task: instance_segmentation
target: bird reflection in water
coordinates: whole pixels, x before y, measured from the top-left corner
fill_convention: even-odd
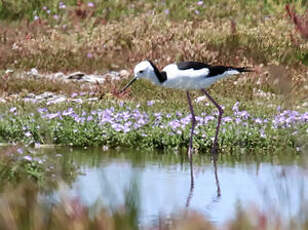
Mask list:
[[[217,162],[218,154],[215,154],[214,153],[212,163],[213,161],[214,174],[216,186],[216,195],[213,199],[211,203],[214,203],[218,201],[221,196],[221,191],[219,179],[218,175]],[[195,184],[194,183],[194,176],[193,167],[193,163],[192,159],[189,160],[190,164],[190,177],[191,175],[190,182],[190,188],[186,201],[185,207],[188,208],[190,205],[191,200],[193,196],[194,188]]]

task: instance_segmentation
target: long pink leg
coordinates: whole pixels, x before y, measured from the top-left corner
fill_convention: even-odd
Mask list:
[[[201,89],[201,90],[208,98],[217,108],[219,112],[218,121],[216,129],[216,132],[214,141],[212,149],[212,154],[217,153],[218,145],[218,135],[220,126],[223,113],[224,112],[220,105],[209,95],[205,89]]]
[[[196,122],[195,116],[191,100],[189,92],[187,90],[186,94],[187,92],[187,97],[190,110],[192,116],[191,119],[192,124],[191,131],[189,146],[188,152],[188,156],[191,157],[192,151],[192,146],[193,138],[194,130]]]
[[[191,190],[193,190],[194,184],[193,168],[192,151],[193,150],[192,147],[193,138],[194,130],[196,122],[195,116],[191,100],[189,92],[187,90],[187,97],[190,110],[192,116],[191,120],[192,124],[191,131],[190,139],[188,151],[188,155],[190,162],[191,180]]]

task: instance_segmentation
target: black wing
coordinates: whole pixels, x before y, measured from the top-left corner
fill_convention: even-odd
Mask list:
[[[181,62],[177,63],[177,65],[178,69],[183,70],[191,69],[198,70],[205,68],[209,68],[210,66],[204,63],[199,62],[195,62],[189,61],[191,62]]]
[[[218,75],[222,74],[227,71],[234,70],[236,70],[241,73],[242,72],[253,72],[252,70],[247,67],[240,67],[224,66],[210,66],[209,69],[209,73],[207,77],[214,77]]]
[[[230,66],[212,66],[204,63],[198,62],[179,62],[181,63],[177,63],[177,67],[181,70],[185,70],[190,69],[199,70],[204,68],[208,68],[209,70],[209,74],[205,77],[214,77],[222,74],[227,71],[232,70],[236,70],[240,72],[251,72],[253,71],[245,67],[238,68]]]

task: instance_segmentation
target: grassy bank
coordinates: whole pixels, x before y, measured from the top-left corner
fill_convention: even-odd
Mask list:
[[[222,81],[212,87],[209,91],[226,108],[225,119],[220,139],[221,145],[226,150],[234,147],[261,148],[275,148],[288,145],[293,149],[305,149],[303,142],[307,135],[306,101],[308,93],[307,64],[307,54],[308,48],[305,35],[305,21],[307,20],[306,1],[295,1],[290,3],[289,11],[286,10],[287,1],[187,1],[179,3],[175,1],[158,2],[152,1],[95,1],[91,2],[73,1],[30,1],[26,4],[5,0],[0,3],[1,26],[0,35],[0,96],[10,103],[1,105],[0,138],[2,142],[15,142],[49,144],[61,144],[78,146],[99,145],[121,145],[154,148],[170,148],[186,146],[190,127],[185,95],[183,92],[155,87],[145,82],[140,82],[124,95],[117,95],[117,91],[127,80],[88,87],[80,84],[65,84],[61,81],[37,79],[27,76],[21,79],[16,75],[35,67],[41,72],[69,72],[79,70],[89,73],[123,69],[131,70],[136,63],[144,59],[151,59],[160,67],[175,60],[193,60],[211,63],[253,67],[256,72]],[[16,98],[32,93],[38,94],[46,91],[50,91],[70,96],[81,91],[97,96],[101,101],[91,104],[83,103],[77,106],[69,103],[53,106],[20,102]],[[216,113],[212,106],[205,103],[196,103],[199,123],[194,145],[199,150],[206,151],[210,145],[215,127]],[[145,123],[137,125],[136,110],[143,118]],[[110,111],[110,120],[102,123],[106,111]],[[237,111],[231,110],[238,100],[241,104]],[[194,92],[194,97],[201,96],[200,92]],[[5,72],[11,68],[14,72]]]
[[[1,106],[0,135],[1,142],[7,142],[33,144],[55,144],[75,146],[100,146],[104,145],[113,147],[120,146],[156,149],[180,149],[187,146],[189,141],[191,122],[191,118],[187,107],[174,107],[167,110],[163,109],[163,103],[153,100],[140,104],[120,101],[98,102],[94,103],[85,101],[85,97],[79,99],[86,102],[78,104],[71,102],[63,103],[59,105],[29,104],[20,102],[7,106]],[[252,112],[255,107],[251,107],[248,111],[238,101],[234,104],[225,104],[226,111],[223,121],[219,138],[221,149],[227,152],[241,148],[256,150],[265,150],[269,152],[288,147],[294,150],[303,151],[307,148],[306,144],[308,123],[307,113],[300,112],[278,108],[270,108],[271,114],[264,110],[257,113]],[[217,112],[212,105],[206,105],[197,102],[197,124],[195,132],[194,147],[198,150],[205,152],[210,149],[215,132],[217,121]]]

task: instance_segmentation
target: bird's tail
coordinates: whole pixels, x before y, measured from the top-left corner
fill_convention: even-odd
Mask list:
[[[240,67],[238,68],[232,68],[234,69],[240,72],[240,73],[243,72],[254,72],[254,70],[250,67]]]

